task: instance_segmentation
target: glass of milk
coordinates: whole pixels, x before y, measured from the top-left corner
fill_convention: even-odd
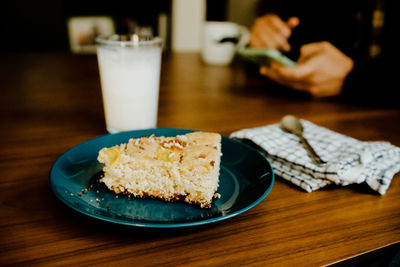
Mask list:
[[[104,108],[106,125],[107,131],[111,133],[140,129],[151,128],[155,128],[157,124],[158,101],[159,91],[161,59],[162,49],[162,39],[157,37],[152,37],[142,38],[135,34],[130,36],[124,35],[115,35],[106,38],[100,37],[96,39],[97,45],[97,54],[100,76]]]

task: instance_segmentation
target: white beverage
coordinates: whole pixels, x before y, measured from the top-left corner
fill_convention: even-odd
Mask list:
[[[115,45],[117,42],[112,45],[101,45],[97,47],[97,51],[104,107],[106,124],[108,132],[113,133],[123,131],[156,127],[157,123],[158,102],[160,75],[161,56],[162,50],[161,45],[127,46]]]

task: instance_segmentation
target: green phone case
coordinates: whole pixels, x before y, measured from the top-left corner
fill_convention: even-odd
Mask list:
[[[274,49],[258,48],[242,48],[238,50],[238,54],[247,60],[248,60],[257,64],[265,66],[269,66],[273,60],[284,65],[287,66],[291,67],[296,66],[296,62],[292,60],[284,55],[279,51]]]

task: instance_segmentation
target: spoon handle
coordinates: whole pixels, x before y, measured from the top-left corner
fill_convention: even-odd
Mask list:
[[[303,135],[298,135],[298,138],[299,136],[301,142],[304,146],[308,152],[314,162],[315,163],[319,165],[319,164],[323,164],[326,163],[326,162],[322,160],[312,147],[307,140],[308,139],[305,139]]]

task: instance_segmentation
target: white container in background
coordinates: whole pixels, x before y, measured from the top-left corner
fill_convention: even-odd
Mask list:
[[[109,38],[97,38],[97,53],[101,84],[107,132],[112,133],[139,129],[154,128],[157,124],[158,100],[159,92],[160,74],[162,47],[162,39],[158,38],[146,38],[146,40],[140,40],[138,36],[133,36],[133,40],[121,41],[124,40],[123,36],[114,35]]]
[[[232,61],[236,53],[237,49],[244,46],[248,43],[250,36],[248,29],[244,26],[232,22],[222,21],[205,21],[203,27],[203,35],[201,55],[204,62],[211,65],[229,65]]]
[[[201,49],[201,42],[202,26],[204,21],[206,17],[206,0],[172,0],[172,5],[171,32],[172,36],[171,41],[172,50],[179,52],[199,52]]]

